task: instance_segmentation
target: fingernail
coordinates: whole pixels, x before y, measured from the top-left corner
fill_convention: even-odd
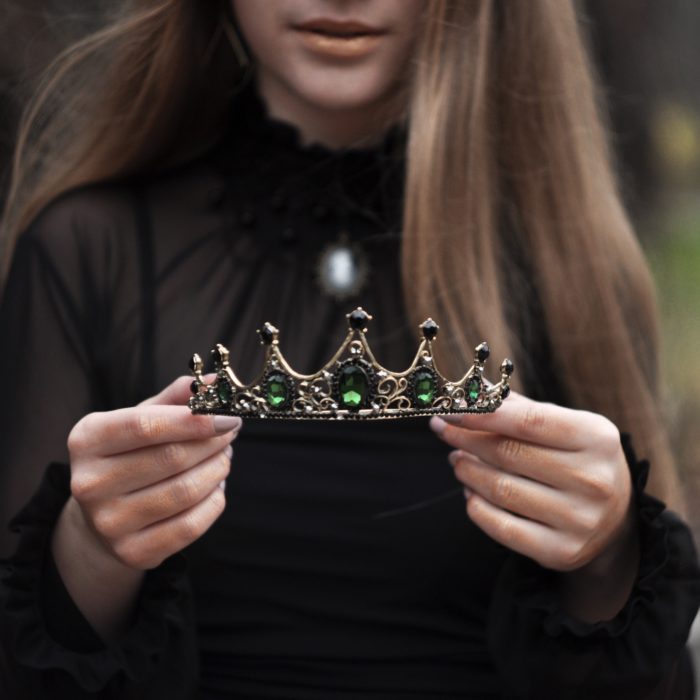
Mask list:
[[[461,456],[461,452],[458,450],[454,450],[448,454],[448,460],[452,466],[452,467],[456,467],[458,461]]]
[[[465,499],[468,500],[470,496],[471,498],[472,493],[473,492],[469,489],[465,487],[463,490]]]
[[[226,456],[230,459],[231,459],[233,453],[233,449],[231,445],[229,443],[224,449],[223,451]]]
[[[224,433],[238,428],[242,423],[241,417],[235,416],[217,416],[214,417],[213,424],[215,432],[220,433]]]
[[[454,425],[462,425],[464,417],[460,415],[448,414],[444,416],[443,420],[447,423]]]
[[[224,480],[222,480],[219,485],[220,489],[225,492],[226,488],[226,481]]]
[[[447,424],[441,417],[437,416],[433,416],[430,420],[430,428],[439,435],[443,432]]]

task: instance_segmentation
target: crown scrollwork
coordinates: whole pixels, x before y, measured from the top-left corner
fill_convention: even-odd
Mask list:
[[[430,317],[420,325],[421,339],[415,358],[406,370],[394,373],[380,365],[373,354],[366,336],[372,316],[360,307],[347,314],[348,334],[333,357],[317,373],[306,375],[296,372],[286,361],[280,348],[279,330],[267,321],[258,332],[266,351],[265,365],[259,377],[250,384],[241,383],[231,367],[228,349],[219,343],[212,351],[216,376],[211,384],[203,379],[204,362],[196,352],[189,363],[194,378],[189,406],[194,414],[226,414],[248,418],[350,420],[385,419],[456,413],[486,413],[495,411],[510,392],[509,380],[514,370],[513,363],[506,358],[500,366],[500,381],[491,384],[483,375],[485,364],[491,351],[484,341],[475,348],[473,364],[458,381],[449,381],[438,371],[433,358],[432,346],[440,328]]]

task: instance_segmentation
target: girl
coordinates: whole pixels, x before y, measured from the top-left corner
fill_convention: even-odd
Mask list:
[[[571,3],[425,0],[226,0],[138,0],[108,27],[64,53],[30,108],[18,143],[11,196],[4,219],[4,261],[12,258],[0,313],[3,367],[20,352],[0,413],[4,522],[42,481],[35,496],[13,521],[16,552],[6,565],[0,592],[3,697],[313,698],[690,697],[692,682],[683,646],[700,597],[700,580],[690,534],[681,520],[643,490],[650,462],[650,491],[679,509],[678,488],[659,411],[656,320],[650,278],[616,193],[590,75]],[[416,325],[429,315],[443,324],[435,358],[446,375],[461,376],[482,337],[519,367],[517,390],[496,414],[368,423],[253,421],[189,414],[189,378],[177,378],[192,350],[226,343],[239,376],[253,378],[263,363],[256,330],[268,319],[279,327],[286,357],[299,372],[314,372],[332,355],[344,333],[345,313],[360,304],[372,312],[371,342],[382,364],[399,371],[415,354]],[[339,253],[347,262],[343,275],[333,263]]]

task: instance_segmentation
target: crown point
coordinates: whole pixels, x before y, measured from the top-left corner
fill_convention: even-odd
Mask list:
[[[513,362],[509,359],[505,359],[502,363],[500,369],[502,375],[509,377],[513,374],[514,370],[514,366]]]
[[[439,326],[432,318],[428,318],[420,325],[423,335],[426,340],[431,341],[435,339],[439,330]]]
[[[203,368],[203,363],[201,358],[198,353],[194,353],[188,364],[189,368],[194,374],[200,374]]]
[[[475,348],[475,357],[478,363],[482,363],[486,361],[490,355],[490,348],[486,342],[483,342]]]
[[[221,344],[219,342],[211,352],[217,369],[223,367],[228,366],[229,360],[229,353],[228,349]]]
[[[263,326],[258,332],[261,338],[262,343],[266,345],[271,345],[277,338],[279,332],[278,329],[268,322],[266,322]]]
[[[367,325],[368,321],[372,320],[372,316],[360,307],[359,307],[346,315],[351,329],[365,332],[367,329]]]

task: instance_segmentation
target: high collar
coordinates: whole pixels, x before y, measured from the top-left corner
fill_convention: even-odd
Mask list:
[[[227,133],[213,154],[223,174],[251,207],[271,206],[290,215],[292,209],[298,212],[327,211],[341,219],[356,214],[368,219],[376,219],[381,229],[399,230],[404,177],[405,129],[398,125],[390,129],[379,142],[371,147],[335,149],[317,143],[308,145],[303,143],[299,130],[293,124],[271,117],[254,83],[249,83],[233,100]]]

